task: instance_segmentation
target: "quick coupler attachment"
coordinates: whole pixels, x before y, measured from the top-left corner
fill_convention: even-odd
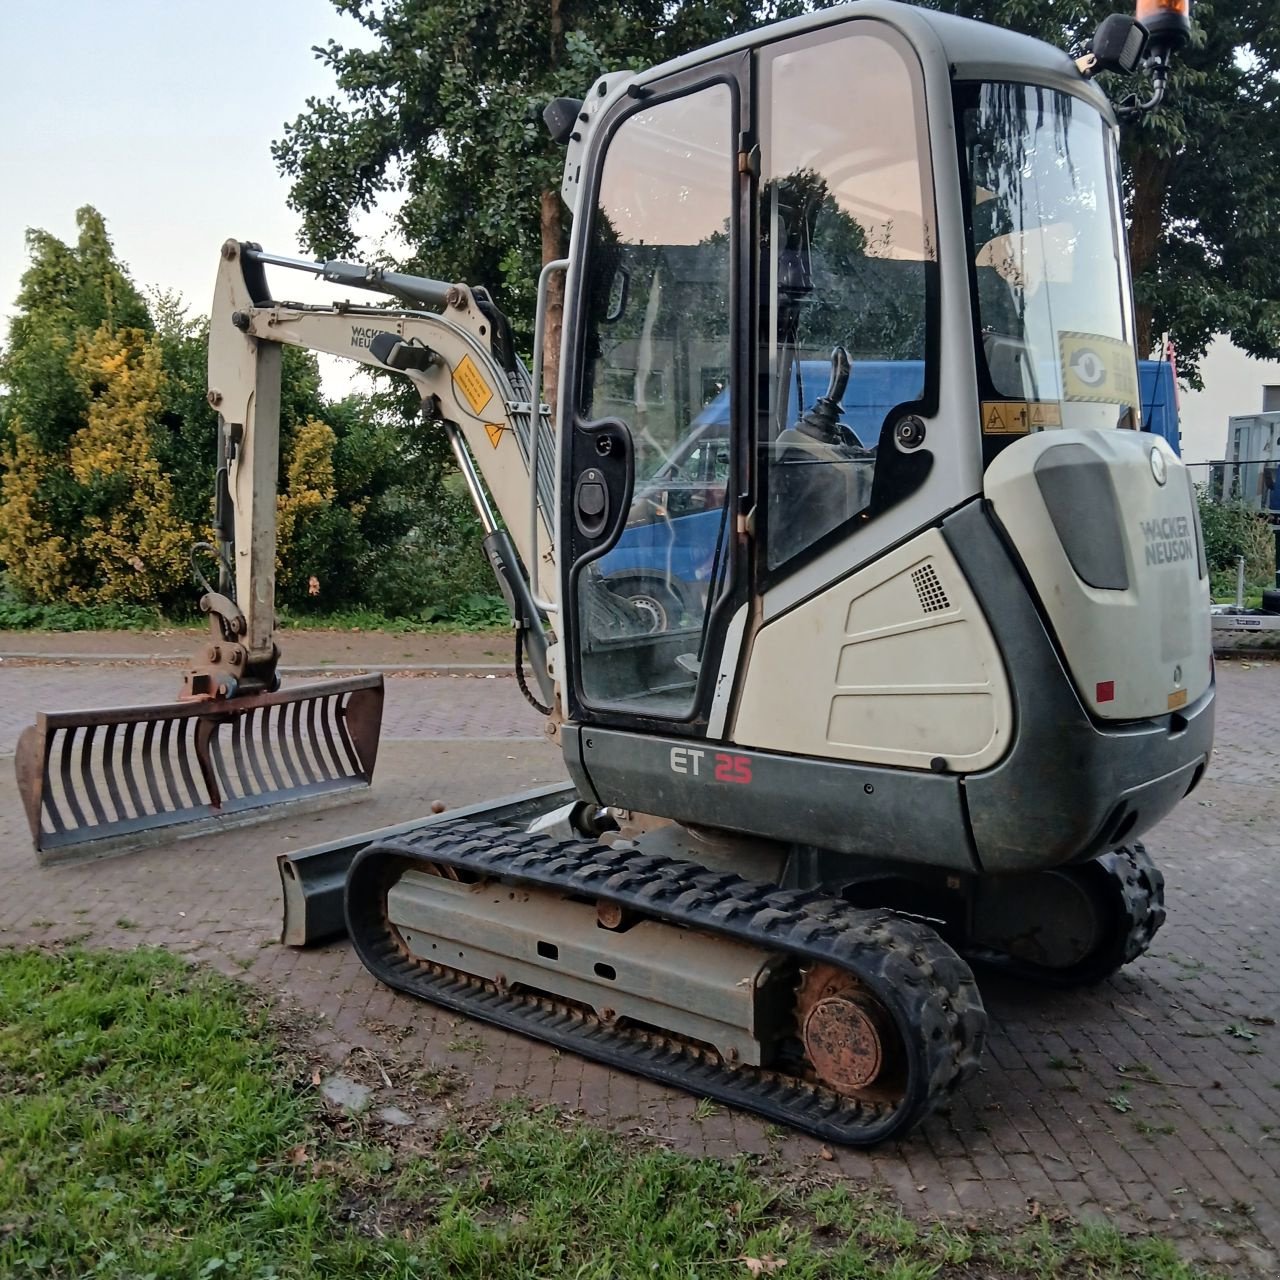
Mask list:
[[[20,736],[15,761],[17,779],[39,860],[49,863],[112,852],[271,817],[273,807],[317,800],[370,786],[377,754],[385,693],[381,674],[321,681],[287,690],[226,699],[195,699],[151,706],[41,714]]]

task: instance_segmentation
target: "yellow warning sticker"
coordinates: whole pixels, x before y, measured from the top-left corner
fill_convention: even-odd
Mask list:
[[[1167,706],[1170,711],[1181,707],[1186,704],[1188,696],[1187,691],[1184,689],[1172,692],[1168,695]]]
[[[1059,335],[1064,397],[1068,401],[1081,401],[1133,406],[1140,402],[1137,375],[1137,364],[1133,347],[1122,340],[1088,333],[1061,331]]]
[[[498,447],[503,433],[506,429],[503,424],[487,423],[484,426],[485,431],[491,445],[495,449]]]
[[[984,434],[1026,434],[1031,430],[1030,421],[1030,407],[1027,402],[1005,401],[988,401],[982,403],[982,421]]]
[[[1030,405],[1030,425],[1032,431],[1062,427],[1062,414],[1060,402],[1035,402]]]
[[[492,398],[493,394],[485,380],[470,357],[464,356],[452,373],[453,380],[467,400],[473,412],[479,414]]]

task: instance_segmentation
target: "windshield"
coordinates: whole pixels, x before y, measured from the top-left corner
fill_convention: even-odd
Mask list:
[[[1128,282],[1127,255],[1117,189],[1114,143],[1101,116],[1085,102],[1042,86],[986,84],[965,89],[961,103],[980,329],[990,388],[996,396],[1029,403],[1027,418],[1033,428],[1134,426],[1139,395]],[[993,430],[1009,430],[994,420],[1008,416],[1004,406],[992,406]]]

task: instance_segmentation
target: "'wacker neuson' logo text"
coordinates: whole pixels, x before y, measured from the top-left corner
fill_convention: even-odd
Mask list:
[[[353,325],[351,329],[351,345],[355,348],[369,348],[374,337],[384,331],[377,328],[372,328]]]
[[[1164,517],[1142,521],[1141,526],[1145,542],[1145,561],[1147,565],[1168,564],[1192,559],[1196,556],[1190,521],[1187,517]]]

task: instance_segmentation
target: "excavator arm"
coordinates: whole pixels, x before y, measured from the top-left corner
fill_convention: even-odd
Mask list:
[[[544,618],[555,613],[554,602],[537,596],[537,579],[553,584],[554,442],[548,416],[531,392],[531,377],[514,353],[509,325],[483,290],[345,262],[317,263],[266,253],[256,245],[229,240],[222,247],[210,324],[208,400],[218,414],[214,544],[197,544],[220,564],[216,586],[200,576],[211,637],[192,658],[178,701],[157,706],[40,714],[19,740],[15,768],[38,855],[56,860],[90,847],[96,853],[274,814],[282,803],[324,800],[370,785],[380,733],[383,690],[380,674],[280,689],[275,612],[276,515],[279,473],[282,346],[291,345],[401,374],[418,390],[425,424],[445,432],[484,529],[484,546],[516,626],[516,667],[523,686],[521,651],[527,654],[546,711],[556,703]],[[338,285],[383,293],[403,304],[399,309],[345,302],[316,306],[273,300],[267,285],[266,267],[306,271]]]
[[[350,263],[316,263],[265,253],[255,245],[229,241],[223,246],[211,318],[208,398],[220,416],[216,524],[222,572],[219,588],[201,600],[215,630],[214,642],[188,675],[189,696],[232,696],[242,687],[271,687],[278,651],[274,638],[275,517],[279,451],[280,347],[291,345],[399,373],[413,383],[421,399],[424,418],[445,431],[485,533],[486,550],[515,622],[522,633],[544,701],[553,701],[541,615],[553,607],[550,601],[534,601],[520,566],[539,563],[541,582],[552,582],[554,450],[548,418],[542,413],[537,488],[530,484],[533,408],[529,375],[513,351],[509,326],[482,290]],[[310,272],[334,283],[380,291],[417,305],[403,310],[340,303],[318,306],[276,301],[269,296],[264,269],[267,265]],[[442,312],[422,310],[423,305],[440,305]]]

